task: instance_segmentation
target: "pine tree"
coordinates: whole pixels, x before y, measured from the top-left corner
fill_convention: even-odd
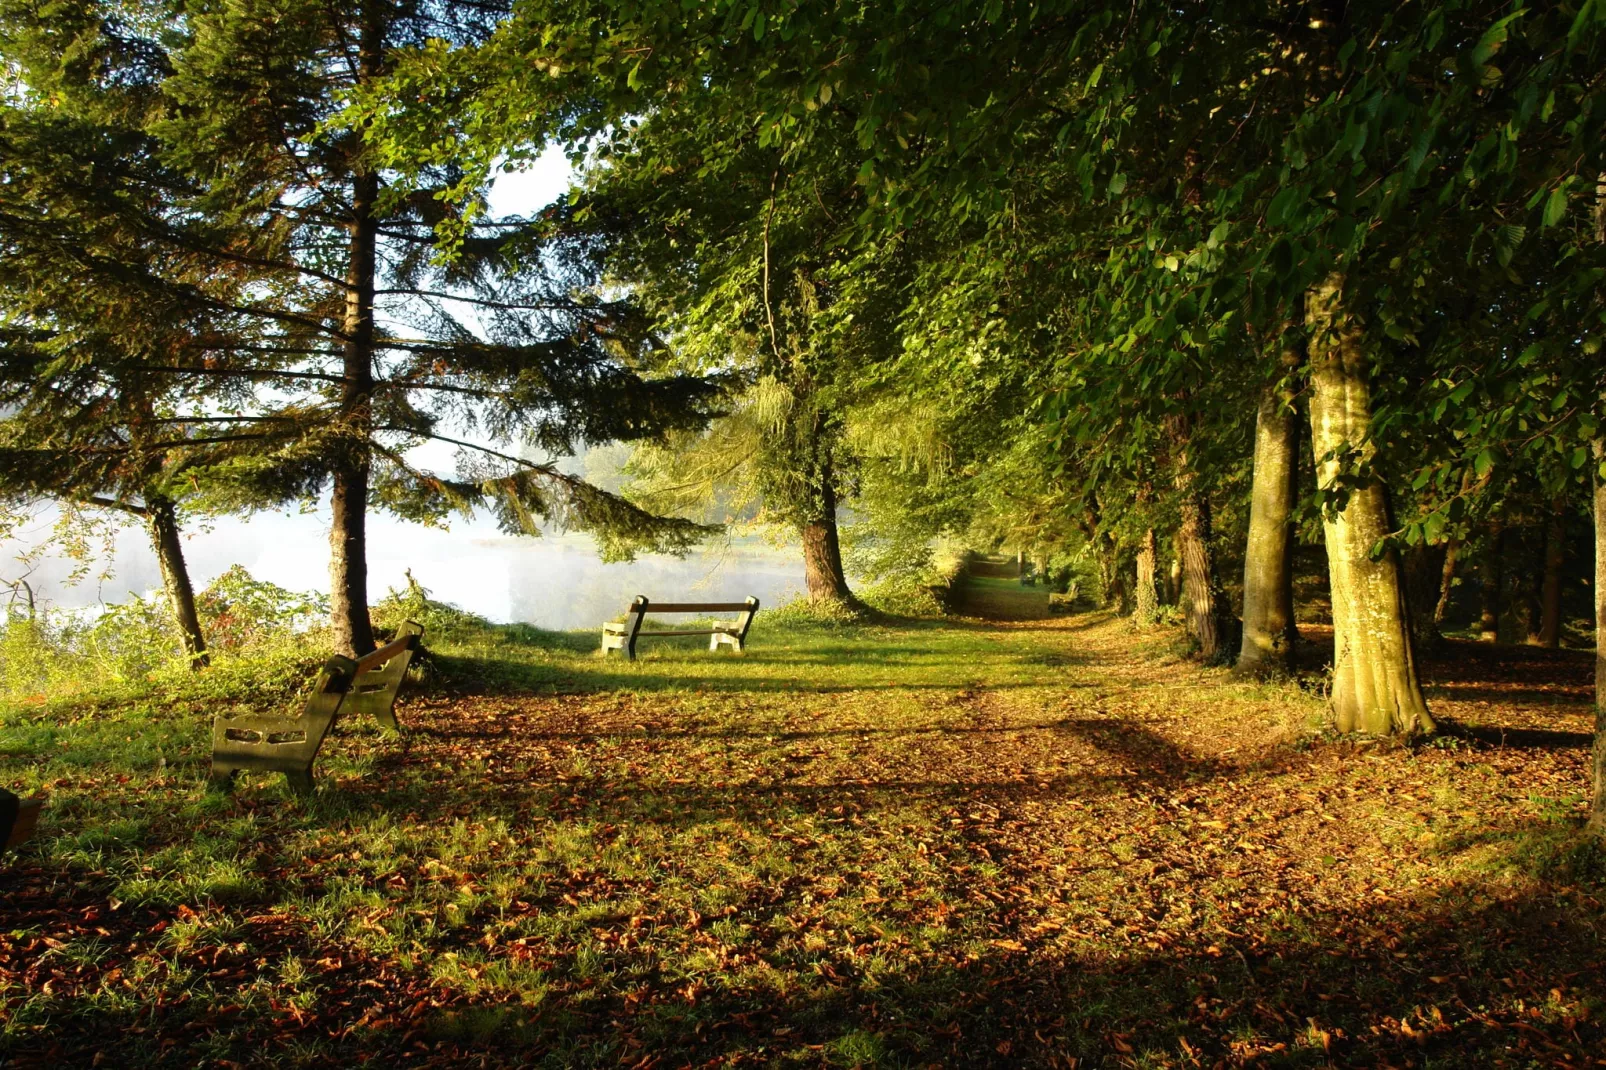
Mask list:
[[[113,89],[137,69],[148,85],[138,104],[84,115],[125,148],[95,181],[103,196],[123,196],[140,241],[137,273],[115,256],[78,262],[68,283],[180,308],[194,340],[142,372],[161,377],[155,396],[225,398],[183,413],[183,431],[159,442],[187,454],[186,476],[212,508],[250,509],[331,493],[331,623],[337,648],[359,654],[374,644],[367,606],[366,515],[371,506],[427,523],[454,511],[492,510],[508,530],[535,533],[543,519],[595,530],[609,555],[628,555],[635,547],[682,550],[706,530],[691,522],[657,517],[560,471],[552,459],[588,442],[641,439],[702,425],[720,388],[704,377],[650,374],[660,346],[630,302],[601,294],[587,247],[554,217],[483,220],[472,226],[450,266],[435,260],[435,229],[459,210],[440,194],[463,181],[451,165],[433,169],[405,187],[394,184],[358,130],[340,124],[342,101],[384,76],[398,50],[439,39],[462,43],[484,37],[500,10],[495,5],[374,0],[336,6],[303,0],[240,0],[213,4],[117,3],[83,5],[72,22],[19,3],[4,5],[5,55],[23,78],[22,107],[47,113]],[[444,474],[416,466],[408,450],[429,441],[457,448],[457,471]]]

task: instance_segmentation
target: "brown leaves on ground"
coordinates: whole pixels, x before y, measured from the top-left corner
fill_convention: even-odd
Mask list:
[[[210,805],[179,776],[135,778],[119,802],[107,776],[62,777],[59,846],[13,858],[0,952],[10,1065],[481,1065],[1606,1066],[1606,913],[1599,858],[1576,846],[1589,715],[1586,654],[1454,647],[1426,670],[1444,739],[1415,749],[1311,735],[1318,701],[1290,687],[1246,685],[1153,652],[1118,620],[1083,618],[878,628],[853,641],[832,630],[761,639],[747,660],[648,658],[636,686],[587,687],[595,663],[575,658],[569,694],[428,695],[402,710],[407,742],[349,727],[330,747],[344,756],[317,800],[301,808],[266,780]]]

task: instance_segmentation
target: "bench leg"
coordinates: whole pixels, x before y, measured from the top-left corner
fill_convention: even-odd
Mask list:
[[[210,772],[207,784],[207,790],[223,793],[228,793],[232,791],[237,770],[227,766],[219,766],[215,761]]]
[[[308,768],[285,772],[288,785],[293,793],[303,796],[311,795],[315,789],[314,778],[310,766]]]

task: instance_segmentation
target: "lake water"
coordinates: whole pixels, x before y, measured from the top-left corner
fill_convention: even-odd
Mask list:
[[[550,534],[538,538],[505,536],[487,521],[454,522],[448,530],[426,528],[373,514],[369,522],[370,597],[377,600],[390,588],[404,588],[407,569],[434,597],[499,622],[525,622],[549,629],[591,629],[618,612],[638,593],[657,600],[737,601],[754,594],[770,609],[801,594],[805,588],[800,550],[796,546],[777,548],[757,537],[715,542],[683,559],[654,555],[629,563],[602,563],[590,538],[579,534]],[[254,576],[294,590],[328,591],[328,514],[323,510],[305,514],[221,518],[207,529],[187,532],[184,550],[197,591],[233,564],[242,564]],[[160,573],[143,529],[129,528],[118,534],[107,577],[94,576],[72,587],[63,582],[71,569],[63,560],[47,560],[29,579],[49,605],[66,609],[91,607],[160,588]],[[15,579],[23,570],[13,562],[23,545],[0,542],[0,578]]]

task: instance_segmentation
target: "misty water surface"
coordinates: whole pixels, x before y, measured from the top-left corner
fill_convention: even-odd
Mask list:
[[[369,516],[369,597],[379,599],[388,589],[405,587],[407,570],[437,598],[499,622],[520,621],[551,629],[591,628],[618,612],[638,593],[659,600],[736,601],[755,594],[767,608],[777,606],[805,589],[800,551],[794,547],[777,549],[757,537],[715,542],[683,559],[654,555],[629,563],[602,563],[590,538],[577,534],[551,534],[536,538],[504,536],[489,521],[454,522],[448,530],[424,528],[379,515]],[[273,513],[219,519],[206,531],[190,531],[185,540],[186,557],[198,591],[235,563],[245,566],[255,577],[294,590],[328,591],[328,515],[323,509],[306,515]],[[96,575],[77,585],[64,584],[70,566],[62,560],[47,560],[28,577],[40,596],[54,608],[85,608],[160,589],[160,574],[143,529],[131,527],[118,534],[108,576]],[[24,543],[0,544],[0,577],[15,580],[24,570],[15,560]]]

